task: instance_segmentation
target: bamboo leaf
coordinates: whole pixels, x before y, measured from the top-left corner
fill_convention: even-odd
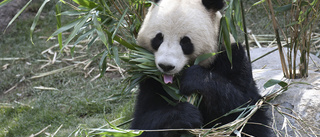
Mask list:
[[[75,25],[73,30],[69,36],[66,41],[68,42],[64,43],[64,45],[62,49],[61,48],[61,52],[64,47],[65,46],[69,44],[72,39],[76,36],[79,31],[84,25],[90,16],[90,14],[89,14],[86,16],[81,18],[79,22]]]
[[[105,75],[106,67],[106,59],[108,54],[108,50],[105,50],[100,60],[99,66],[101,70],[100,75],[101,73],[100,77],[103,77],[104,73]]]
[[[97,8],[97,10],[101,11],[104,9],[100,6],[98,6],[100,5],[92,1],[86,0],[73,0],[74,2],[81,6],[85,7],[89,9],[92,9]]]
[[[236,6],[234,0],[231,0],[228,7],[228,10],[226,10],[225,18],[228,23],[228,28],[230,33],[231,30],[231,34],[235,37],[233,38],[237,39],[237,32],[236,27],[234,22],[237,20],[233,20],[237,18],[235,16],[239,14],[233,11],[235,11],[234,9]],[[241,19],[241,16],[240,17]]]
[[[76,10],[72,11],[65,11],[59,14],[61,15],[74,16],[78,16],[83,15],[87,13],[87,11],[79,11]]]
[[[18,17],[26,8],[27,6],[28,8],[28,5],[33,1],[31,0],[20,10],[19,11],[11,20],[8,24],[4,32],[6,31],[6,30]],[[1,3],[6,4],[5,2],[7,1],[3,1],[3,2],[0,3],[3,4]]]
[[[151,69],[151,70],[155,68],[147,66],[145,66],[145,65],[137,64],[137,66],[143,69]]]
[[[135,49],[136,45],[132,44],[129,43],[120,37],[116,35],[115,35],[113,39],[119,43],[127,48],[131,49]],[[105,31],[110,38],[111,38],[112,34],[106,30]]]
[[[170,95],[170,97],[171,97],[175,100],[182,100],[180,101],[184,102],[188,100],[185,98],[183,98],[183,96],[179,94],[177,93],[179,93],[179,89],[176,88],[169,85],[163,84],[162,85],[163,89],[167,92],[166,93]]]
[[[104,44],[105,45],[107,45],[107,41],[106,36],[103,31],[101,27],[101,25],[98,21],[97,16],[96,18],[96,14],[93,14],[93,21],[95,28],[96,26],[96,31],[99,37]]]
[[[135,63],[141,63],[148,62],[150,60],[143,58],[137,58],[135,59],[129,60]]]
[[[99,130],[103,131],[95,134],[100,135],[108,135],[114,137],[132,137],[141,135],[144,132],[142,131],[126,130],[119,128],[112,124],[106,119],[105,119],[109,125],[112,129],[96,129]]]
[[[81,20],[82,19],[78,19],[66,25],[61,27],[52,34],[51,35],[47,40],[48,40],[52,37],[57,35],[65,31],[70,29],[80,22]]]
[[[92,40],[88,43],[88,47],[92,47],[91,46],[95,41],[98,37],[99,36],[95,36],[95,37],[91,39]]]
[[[50,0],[45,0],[42,4],[37,13],[38,14],[36,14],[31,27],[30,30],[30,39],[33,45],[34,45],[33,38],[32,38],[34,30],[36,26],[39,19],[41,13],[44,7]]]
[[[120,60],[118,51],[118,47],[116,46],[112,46],[113,55],[113,59],[114,59],[116,64],[119,66],[120,66]]]
[[[5,0],[1,2],[0,3],[0,8],[8,3],[12,1],[13,0]]]
[[[143,79],[144,81],[144,74],[140,73],[136,73],[131,77],[127,78],[125,81],[126,81],[130,84],[126,84],[129,85],[124,88],[126,92],[128,92],[132,91],[132,89],[136,87]]]
[[[56,15],[57,25],[57,29],[60,29],[62,25],[61,24],[61,14],[60,16],[61,10],[61,2],[58,2],[55,7],[56,7]],[[59,33],[58,36],[58,41],[60,49],[61,49],[63,45],[62,44],[62,33]]]
[[[252,5],[253,6],[255,6],[265,2],[265,0],[261,0],[257,2]]]
[[[283,6],[273,9],[275,10],[273,11],[280,12],[284,12],[290,10],[292,6],[292,4],[288,4]]]
[[[125,15],[126,15],[126,14],[128,10],[128,8],[126,8],[124,12],[123,13],[123,14],[120,19],[115,29],[115,30],[112,35],[111,37],[113,40],[120,26],[121,25]]]
[[[272,79],[269,80],[265,83],[263,87],[266,89],[267,88],[273,86],[277,84],[281,86],[282,87],[286,87],[288,84],[286,82],[278,80]]]
[[[175,106],[178,104],[176,103],[175,102],[160,94],[157,94],[160,96],[170,104],[170,105]]]
[[[222,35],[226,49],[227,55],[229,60],[231,64],[232,67],[232,51],[231,46],[229,29],[228,25],[229,25],[225,17],[222,17],[220,23],[222,34]]]
[[[240,0],[235,0],[233,4],[234,12],[233,17],[235,18],[233,18],[238,26],[239,26],[242,31],[243,31],[242,16],[241,11],[242,13],[241,9],[241,5]],[[236,34],[237,31],[236,31],[235,27],[230,29],[232,30],[231,31],[234,36],[234,32]],[[233,28],[235,32],[232,31]],[[237,40],[236,36],[235,39]]]
[[[216,53],[209,53],[201,55],[197,57],[194,63],[194,65],[198,65],[200,62],[205,60],[211,57],[216,55],[217,54],[222,53],[220,52]]]
[[[75,45],[76,45],[81,41],[87,37],[89,35],[94,33],[92,32],[96,29],[92,29],[88,31],[84,34],[80,36],[79,37],[74,44]]]
[[[285,26],[285,27],[289,27],[300,23],[297,21],[295,21],[290,23],[286,25]]]

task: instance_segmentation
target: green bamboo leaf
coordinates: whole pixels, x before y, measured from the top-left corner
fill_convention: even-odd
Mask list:
[[[102,11],[107,12],[107,14],[111,15],[109,16],[114,16],[110,9],[110,8],[106,1],[102,1],[102,6],[103,4],[104,10]]]
[[[261,0],[257,2],[252,5],[253,6],[255,6],[265,2],[265,0]]]
[[[300,23],[297,21],[295,21],[290,23],[286,25],[285,26],[285,27],[289,27]]]
[[[217,54],[222,53],[220,52],[216,53],[211,53],[203,54],[197,57],[194,63],[194,65],[198,65],[200,62],[209,58],[216,55]]]
[[[127,92],[131,92],[133,88],[134,88],[139,85],[139,84],[143,79],[144,81],[144,74],[140,73],[135,73],[133,76],[128,79],[125,80],[127,80],[129,84],[126,84],[129,86],[127,86],[123,89]]]
[[[170,105],[175,106],[178,104],[176,103],[175,102],[160,94],[157,94],[160,96],[170,104]],[[167,91],[167,93],[168,93],[168,92]]]
[[[230,39],[230,33],[229,33],[230,31],[229,30],[228,23],[225,17],[222,17],[220,23],[222,34],[222,35],[226,49],[227,55],[229,60],[231,64],[232,67],[232,51]]]
[[[309,5],[314,6],[315,6],[315,5],[318,1],[319,0],[315,0]],[[306,3],[308,6],[308,2],[304,1],[301,3]]]
[[[129,8],[126,8],[124,12],[123,13],[123,14],[120,19],[116,27],[114,32],[113,33],[111,38],[114,39],[115,36],[118,30],[124,19],[125,14],[126,15]]]
[[[120,58],[123,62],[124,61],[128,63],[130,59],[129,56],[120,56]]]
[[[61,10],[61,2],[57,2],[56,7],[55,5],[56,9],[55,11],[56,11],[57,28],[58,29],[60,29],[62,25],[61,24],[61,14],[60,16]],[[60,49],[61,49],[63,45],[62,44],[62,33],[59,33],[58,36],[58,41]]]
[[[118,47],[116,46],[112,46],[113,58],[115,62],[119,67],[120,65],[120,60],[118,51]]]
[[[100,133],[96,133],[95,135],[101,135],[105,136],[105,135],[113,137],[133,137],[141,135],[144,132],[141,130],[138,131],[134,130],[127,130],[121,131],[113,129],[93,129],[91,130],[100,131]]]
[[[66,25],[61,27],[58,29],[53,33],[51,35],[47,40],[48,40],[52,37],[57,35],[65,31],[70,29],[80,22],[81,20],[82,19],[78,19]]]
[[[132,137],[141,135],[144,132],[140,130],[141,131],[127,130],[119,128],[112,124],[106,119],[105,119],[109,125],[112,129],[107,129],[103,131],[102,129],[98,129],[102,131],[102,132],[96,134],[99,135],[109,135],[115,137]],[[113,129],[115,130],[112,130]]]
[[[274,9],[274,11],[279,12],[284,12],[290,10],[291,10],[292,4],[287,4],[289,5],[285,5]]]
[[[74,16],[78,16],[83,15],[87,13],[87,11],[79,11],[76,10],[72,11],[65,11],[59,14],[61,15]]]
[[[8,24],[5,30],[4,29],[4,33],[6,30],[18,17],[26,8],[27,6],[28,8],[29,4],[33,1],[31,0],[20,10],[19,11],[11,20]],[[7,1],[2,1],[4,2],[0,2],[6,4],[5,2]]]
[[[267,88],[273,86],[277,84],[284,88],[285,87],[288,85],[286,82],[279,80],[271,79],[269,80],[265,83],[263,87],[266,89]]]
[[[42,4],[37,13],[38,14],[36,14],[30,29],[30,39],[33,45],[34,45],[33,38],[32,38],[34,30],[36,26],[39,19],[41,13],[44,7],[50,0],[45,0]]]
[[[76,45],[81,41],[87,37],[91,34],[93,34],[93,33],[95,29],[92,29],[88,31],[87,32],[80,36],[79,37],[74,44],[75,45]]]
[[[93,18],[93,22],[96,29],[96,31],[99,37],[104,44],[105,45],[107,45],[107,40],[106,36],[103,31],[101,25],[98,20],[95,13],[94,15],[93,13],[93,17],[91,18]]]
[[[1,2],[0,3],[0,8],[8,3],[12,1],[13,0],[5,0]]]
[[[146,65],[137,64],[137,66],[143,69],[151,69],[152,71],[153,67],[145,66]]]
[[[135,51],[135,53],[142,57],[147,59],[150,60],[154,61],[154,57],[153,53],[152,53],[149,51]]]
[[[136,58],[129,61],[131,61],[137,63],[141,63],[148,62],[150,60],[143,58]]]
[[[95,29],[98,35],[98,36],[105,46],[109,45],[107,44],[107,40],[106,36],[103,31],[99,30],[100,29]]]
[[[79,22],[75,25],[73,30],[69,36],[64,44],[63,48],[62,47],[61,52],[62,50],[64,47],[65,46],[69,44],[72,39],[76,36],[79,31],[84,25],[90,16],[90,14],[87,15],[81,18]]]
[[[101,71],[100,74],[101,74],[100,77],[103,77],[105,73],[106,69],[106,59],[108,54],[108,50],[105,50],[100,60],[99,65],[99,66],[101,70],[99,71]]]
[[[179,92],[179,90],[172,87],[168,85],[164,84],[162,84],[163,89],[175,100],[179,100],[183,97],[180,95],[176,93]]]
[[[88,47],[92,47],[91,46],[95,41],[98,37],[99,36],[95,36],[95,38],[94,36],[88,44]]]
[[[232,22],[234,22],[239,26],[242,31],[244,31],[242,21],[241,5],[240,0],[235,0],[233,6],[234,10],[233,19],[236,20]],[[235,26],[236,25],[232,25],[235,27],[231,28],[230,27],[232,35],[236,35],[235,39],[237,40],[237,32]]]
[[[143,65],[153,67],[154,67],[155,70],[157,70],[157,68],[154,62],[145,62],[141,64]]]
[[[235,40],[239,39],[238,38],[236,26],[235,23],[233,15],[229,21],[228,19],[230,31]],[[238,23],[238,25],[243,32],[243,28],[242,23]]]
[[[96,8],[97,10],[101,11],[104,9],[100,6],[98,6],[100,5],[92,1],[86,0],[72,0],[79,5],[87,8],[91,10],[92,9]]]
[[[120,37],[116,35],[115,35],[113,39],[119,43],[127,48],[131,49],[135,49],[136,45],[132,44],[129,43]],[[106,30],[105,31],[110,38],[111,38],[112,34]]]

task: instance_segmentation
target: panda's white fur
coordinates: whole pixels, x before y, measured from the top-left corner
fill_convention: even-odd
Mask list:
[[[158,65],[159,63],[163,63],[176,66],[173,70],[164,73],[170,74],[174,74],[180,72],[185,65],[189,62],[194,61],[196,57],[202,54],[207,53],[217,52],[218,48],[218,42],[219,28],[221,13],[218,11],[207,10],[202,4],[201,0],[161,0],[155,5],[154,3],[149,9],[149,11],[145,18],[144,22],[139,32],[137,39],[138,44],[143,47],[153,52],[155,56],[155,62],[160,71],[161,69]],[[194,52],[190,55],[185,55],[179,43],[184,36],[188,36],[191,40],[194,46]],[[154,50],[151,46],[151,40],[159,33],[163,33],[163,41],[158,50]],[[200,63],[200,65],[205,66],[209,65],[214,59],[213,57],[209,59]]]

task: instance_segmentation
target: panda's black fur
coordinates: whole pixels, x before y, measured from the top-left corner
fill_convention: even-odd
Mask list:
[[[183,71],[180,81],[180,94],[185,95],[190,95],[196,91],[203,96],[201,104],[198,108],[186,102],[180,102],[176,101],[170,97],[159,82],[151,78],[146,79],[140,83],[140,90],[136,102],[134,117],[131,127],[131,129],[151,130],[156,129],[179,129],[210,128],[228,123],[236,119],[241,112],[228,115],[217,120],[209,124],[206,124],[218,118],[232,110],[242,105],[246,106],[255,104],[261,97],[259,94],[252,76],[252,72],[251,65],[241,44],[232,43],[232,66],[229,61],[224,48],[220,48],[221,53],[217,54],[213,62],[208,66],[193,65]],[[270,136],[270,131],[267,127],[261,125],[268,125],[269,118],[266,115],[264,109],[259,109],[252,117],[241,132],[258,137],[266,137]],[[140,137],[178,137],[187,132],[183,131],[157,132],[150,132],[146,131]],[[223,0],[201,0],[207,10],[217,10],[222,8],[221,4]],[[151,41],[153,50],[157,50],[163,40],[163,35],[158,33]],[[189,49],[193,50],[194,46],[189,40],[185,40],[189,47],[187,53],[194,52]],[[178,104],[174,106],[170,104],[159,95],[164,96]]]

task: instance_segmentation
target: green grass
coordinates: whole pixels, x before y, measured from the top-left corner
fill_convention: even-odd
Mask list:
[[[130,119],[133,111],[134,95],[120,96],[123,86],[121,82],[123,80],[118,72],[107,72],[104,77],[91,81],[94,77],[100,73],[97,69],[98,68],[99,58],[94,60],[88,68],[84,70],[84,65],[79,65],[74,68],[47,76],[33,79],[29,78],[39,73],[47,72],[69,66],[71,63],[67,61],[60,62],[41,68],[41,66],[47,63],[40,60],[48,60],[47,56],[52,59],[53,55],[47,54],[41,54],[41,52],[58,43],[54,40],[47,41],[39,36],[49,36],[56,29],[51,27],[55,25],[55,17],[46,13],[44,15],[46,19],[40,19],[39,23],[34,34],[35,45],[31,44],[29,36],[29,29],[32,23],[32,18],[25,20],[17,20],[13,27],[4,34],[0,34],[0,58],[23,58],[19,60],[0,60],[0,136],[16,137],[23,136],[29,136],[37,133],[49,125],[50,127],[40,134],[40,136],[45,136],[45,132],[53,134],[62,124],[62,128],[57,132],[56,136],[67,136],[77,129],[78,125],[84,125],[91,128],[96,128],[107,124],[106,119],[110,121],[120,118],[122,118],[112,123],[116,125]],[[74,56],[86,55],[76,61],[81,61],[93,58],[96,53],[103,50],[104,46],[101,44],[96,44],[89,49],[81,50],[85,53],[76,53]],[[65,53],[61,53],[59,60],[71,58],[71,56]],[[40,86],[54,88],[59,90],[51,90],[39,89]],[[92,68],[96,69],[87,77],[84,76]],[[17,86],[12,90],[5,94],[5,92],[17,84]],[[1,68],[7,64],[10,65],[5,69]],[[23,81],[19,82],[23,77],[27,78]],[[53,51],[59,51],[56,47]],[[124,128],[129,127],[126,124]]]

